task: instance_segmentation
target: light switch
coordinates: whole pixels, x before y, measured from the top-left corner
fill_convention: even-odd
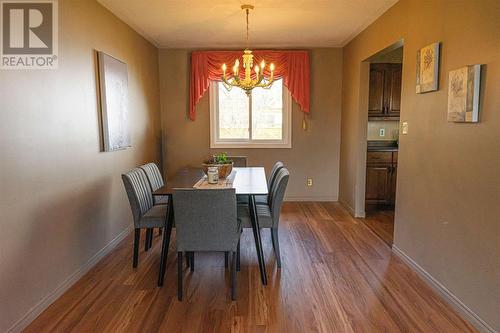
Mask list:
[[[385,135],[385,128],[380,128],[379,131],[379,135],[380,137],[384,137]]]
[[[402,133],[403,135],[407,135],[408,133],[408,123],[409,122],[406,121],[402,122]]]

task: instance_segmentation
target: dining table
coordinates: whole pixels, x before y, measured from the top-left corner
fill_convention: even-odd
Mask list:
[[[262,284],[267,286],[267,277],[258,217],[255,197],[261,195],[268,195],[268,188],[264,167],[234,167],[232,173],[232,182],[227,186],[234,188],[237,196],[248,196],[248,201],[252,227],[255,243],[260,272]],[[153,192],[154,196],[168,196],[168,209],[166,219],[166,231],[164,236],[162,245],[160,271],[158,285],[163,285],[163,277],[164,277],[170,239],[174,221],[173,198],[173,193],[175,189],[184,188],[192,188],[201,179],[206,176],[201,168],[186,167],[181,169],[172,177],[168,178],[166,184]]]

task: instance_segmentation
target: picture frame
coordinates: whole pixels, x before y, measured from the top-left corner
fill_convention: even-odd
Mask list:
[[[98,68],[99,78],[100,100],[102,125],[103,149],[107,152],[125,149],[131,147],[131,140],[129,120],[128,95],[128,77],[127,64],[103,52],[98,51]]]
[[[448,94],[448,113],[447,118],[448,122],[479,122],[479,115],[481,82],[481,64],[475,64],[462,67],[458,69],[449,71]]]
[[[417,51],[416,74],[416,93],[420,94],[435,91],[437,91],[439,87],[439,73],[440,51],[440,41],[426,46]]]

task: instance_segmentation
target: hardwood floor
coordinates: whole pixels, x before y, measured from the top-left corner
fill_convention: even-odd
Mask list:
[[[372,207],[366,209],[366,218],[361,220],[376,234],[380,237],[391,247],[393,243],[394,231],[394,210],[387,208],[376,208]]]
[[[272,251],[270,231],[262,231],[269,281],[267,288],[261,285],[252,232],[248,230],[242,234],[241,271],[238,275],[238,301],[230,301],[230,271],[224,269],[224,254],[196,254],[195,271],[184,270],[184,302],[178,302],[176,294],[176,265],[175,240],[171,245],[164,288],[157,288],[156,283],[161,243],[156,235],[152,250],[146,253],[141,249],[138,269],[132,269],[132,237],[130,236],[43,313],[27,328],[27,332],[296,332],[477,332],[472,326],[462,319],[443,301],[407,266],[391,253],[391,249],[361,222],[352,218],[338,203],[285,203],[282,212],[280,235],[283,268],[278,271]]]

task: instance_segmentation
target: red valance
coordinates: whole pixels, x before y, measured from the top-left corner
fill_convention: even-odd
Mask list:
[[[295,50],[254,50],[254,64],[259,64],[261,60],[265,60],[267,64],[274,63],[275,67],[274,75],[276,79],[283,78],[283,82],[290,92],[292,97],[299,105],[304,113],[310,113],[310,74],[309,55],[307,51]],[[224,62],[231,69],[236,59],[241,58],[243,51],[194,51],[191,56],[190,93],[190,104],[189,115],[191,120],[195,120],[195,109],[196,105],[209,87],[210,81],[221,81],[222,71],[221,67]],[[270,73],[269,66],[266,66],[265,73],[267,77]],[[244,71],[240,69],[240,75],[244,75]]]

